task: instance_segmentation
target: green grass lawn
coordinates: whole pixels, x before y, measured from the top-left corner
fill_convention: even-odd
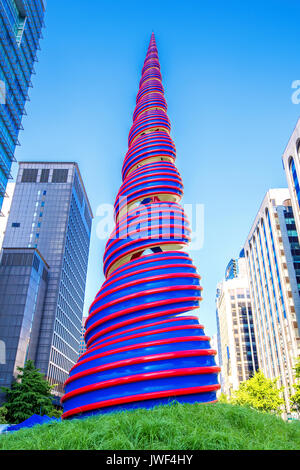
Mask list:
[[[158,407],[150,411],[144,409],[95,417],[84,420],[76,420],[39,426],[32,429],[19,431],[15,433],[0,436],[0,450],[180,450],[255,450],[279,450],[288,449],[300,450],[300,422],[285,423],[282,419],[269,414],[265,414],[243,407],[220,403],[213,405],[185,405],[175,404],[170,406]]]

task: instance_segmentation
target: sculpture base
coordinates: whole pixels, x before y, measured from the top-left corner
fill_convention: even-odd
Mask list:
[[[139,409],[143,409],[150,410],[156,407],[161,406],[170,406],[177,403],[184,404],[214,404],[218,402],[216,396],[216,392],[206,392],[208,393],[195,394],[183,396],[177,396],[157,399],[147,400],[111,406],[83,412],[76,415],[69,416],[63,416],[63,419],[85,419],[94,416],[129,411]]]

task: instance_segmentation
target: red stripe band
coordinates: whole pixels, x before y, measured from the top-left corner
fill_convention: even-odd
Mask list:
[[[149,347],[162,346],[170,344],[186,342],[197,341],[203,341],[203,339],[198,336],[186,336],[188,337],[169,338],[167,339],[151,341],[134,345],[127,346],[111,350],[96,355],[83,360],[80,360],[87,355],[99,349],[99,347],[93,348],[82,355],[78,363],[73,366],[72,370],[81,365],[103,357],[109,356],[113,354],[118,354],[123,352],[132,351],[138,349],[144,349]],[[210,339],[208,337],[208,342]]]
[[[215,365],[211,367],[198,367],[179,369],[168,370],[152,372],[116,378],[96,383],[97,384],[88,385],[77,389],[64,395],[61,401],[62,403],[76,396],[106,388],[132,383],[150,380],[155,380],[164,378],[177,377],[187,376],[191,375],[195,375],[212,374],[219,373],[221,369]]]
[[[116,271],[115,270],[114,275],[107,279],[100,290],[97,294],[95,300],[101,292],[109,286],[129,277],[134,276],[145,273],[150,271],[163,270],[175,268],[175,269],[180,268],[187,268],[196,269],[195,265],[179,263],[177,264],[172,264],[156,266],[149,266],[146,268],[138,270],[134,270],[134,272],[125,274],[127,275],[120,276],[113,280],[110,279],[116,275]],[[140,263],[136,263],[135,266],[143,264],[149,265],[149,258],[148,260]],[[201,276],[197,275],[200,280],[201,280]],[[167,257],[164,259],[172,259]],[[175,259],[180,259],[179,257]],[[134,267],[132,265],[131,269]],[[170,277],[170,272],[169,275]]]
[[[129,329],[125,330],[119,332],[106,337],[106,338],[96,343],[95,346],[106,340],[125,334],[152,327],[168,323],[171,323],[181,321],[185,321],[189,319],[197,320],[198,322],[198,317],[191,317],[183,316],[185,317],[180,317],[172,318],[165,320],[153,323],[141,325],[134,328]],[[94,338],[104,336],[104,330],[102,330],[94,336]],[[202,328],[200,329],[204,329],[204,326],[199,324],[195,326]],[[118,324],[116,328],[120,329],[120,324]],[[138,318],[135,323],[139,323]]]
[[[120,273],[137,266],[146,265],[150,263],[155,263],[161,261],[173,260],[174,259],[190,261],[191,263],[187,263],[186,266],[188,267],[190,266],[196,269],[192,263],[192,259],[186,253],[178,251],[167,251],[169,252],[154,253],[149,255],[145,255],[138,260],[129,262],[120,267],[112,274],[108,277],[105,283],[109,281]],[[171,254],[177,255],[172,257]],[[160,267],[164,267],[164,265],[160,265]],[[172,265],[168,265],[168,267],[170,266]],[[176,264],[173,265],[176,266]],[[151,256],[151,261],[150,259]]]
[[[187,245],[191,240],[187,235],[185,240],[171,240],[166,241],[159,239],[151,241],[153,242],[145,243],[139,247],[134,248],[127,253],[122,253],[110,262],[108,266],[106,267],[104,272],[107,277],[112,273],[112,269],[117,262],[123,258],[125,258],[129,255],[134,255],[135,253],[142,252],[142,253],[148,248],[159,247],[163,245],[173,245],[185,247],[183,246]],[[109,255],[108,260],[117,252],[126,248],[129,244],[130,246],[137,243],[136,239],[113,251],[113,253]],[[144,242],[150,239],[149,238],[146,238],[137,240]]]
[[[162,334],[166,332],[177,331],[197,329],[203,329],[198,325],[185,325],[181,326],[177,326],[159,329],[160,330],[152,330],[134,334],[127,337],[121,338],[116,339],[108,342],[108,343],[100,345],[100,342],[98,342],[92,347],[96,347],[102,348],[121,342],[153,335],[158,334]],[[93,335],[89,340],[87,344],[87,348],[97,339],[97,335]],[[202,336],[202,341],[209,340],[207,336]],[[102,340],[105,341],[107,340]]]
[[[180,351],[165,353],[137,357],[109,363],[89,369],[85,371],[80,372],[69,377],[65,383],[65,386],[72,382],[76,380],[92,374],[121,367],[134,365],[171,359],[189,358],[193,357],[212,356],[216,356],[216,351],[210,349],[196,350]]]
[[[105,316],[101,319],[97,321],[97,325],[101,324],[122,316],[139,311],[151,308],[170,305],[172,302],[172,299],[166,299],[164,300],[158,301],[131,307],[120,311],[115,312],[109,315]],[[198,309],[199,305],[193,305],[191,306],[183,307],[178,307],[160,312],[146,315],[149,318],[153,318],[159,316],[164,316],[169,314],[182,313],[192,310]],[[186,303],[187,302],[195,302],[199,303],[202,301],[202,297],[183,297],[172,303],[179,303],[177,301]],[[88,320],[91,318],[92,314],[89,315]]]
[[[127,295],[121,298],[115,299],[102,306],[98,307],[95,311],[91,312],[89,318],[90,318],[96,314],[107,308],[129,300],[135,299],[147,295],[157,294],[167,292],[172,292],[172,290],[195,290],[202,291],[202,287],[198,286],[190,285],[179,285],[177,286],[173,286],[161,287],[153,289],[150,289],[135,293]],[[145,305],[153,305],[155,305],[155,302],[151,302]],[[172,298],[173,303],[176,303],[177,298]],[[168,301],[171,302],[171,300]]]
[[[220,389],[220,385],[211,385],[209,386],[205,386],[185,388],[149,393],[142,394],[108,400],[103,401],[89,405],[85,405],[81,407],[76,408],[67,412],[63,414],[62,419],[65,419],[72,416],[86,412],[95,410],[106,407],[113,406],[154,399],[159,398],[164,398],[180,396],[203,393],[207,392],[216,391]]]
[[[167,279],[170,279],[170,273],[154,276],[149,276],[142,279],[137,279],[123,284],[111,289],[107,290],[101,294],[97,296],[91,306],[91,308],[100,300],[114,293],[119,292],[130,287],[145,283],[146,282],[154,282]],[[181,278],[189,278],[196,279],[200,280],[200,276],[198,274],[190,273],[172,273],[171,276],[176,279]],[[105,290],[107,287],[105,285]],[[104,290],[102,287],[102,291]]]

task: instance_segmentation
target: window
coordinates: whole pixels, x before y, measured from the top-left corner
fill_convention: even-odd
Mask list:
[[[38,272],[39,270],[40,262],[38,258],[36,257],[38,256],[34,256],[33,261],[33,265],[34,269]]]
[[[79,180],[76,173],[75,172],[74,183],[75,191],[76,191],[80,204],[81,206],[83,202],[83,192],[80,185]]]
[[[4,253],[2,257],[1,264],[3,266],[31,266],[33,262],[33,254],[21,253]]]
[[[55,169],[53,170],[52,183],[66,183],[68,178],[68,170],[66,169]]]
[[[295,165],[294,159],[292,157],[289,164],[290,171],[293,181],[294,186],[298,201],[299,207],[300,205],[300,188],[299,181]]]
[[[3,7],[7,15],[9,21],[16,37],[17,43],[20,44],[25,24],[26,14],[22,2],[13,0],[2,0]]]
[[[92,221],[87,205],[86,205],[84,213],[85,219],[89,228],[89,230],[91,230],[92,222]]]
[[[298,156],[300,157],[300,138],[297,142],[296,147]]]
[[[22,175],[21,183],[36,183],[37,181],[38,170],[36,169],[24,169]]]
[[[49,179],[50,170],[48,169],[43,169],[41,173],[40,183],[41,182],[42,183],[48,183]]]

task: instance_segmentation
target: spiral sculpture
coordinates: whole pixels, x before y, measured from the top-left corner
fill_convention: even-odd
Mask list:
[[[188,254],[182,251],[190,242],[190,230],[188,221],[180,204],[183,193],[183,184],[179,173],[175,166],[176,150],[170,135],[171,126],[168,116],[155,38],[153,33],[145,62],[128,141],[129,148],[122,169],[123,183],[116,198],[115,209],[116,227],[107,243],[104,258],[104,271],[106,280],[90,308],[85,337],[87,349],[72,369],[65,385],[65,394],[62,400],[64,408],[63,419],[85,417],[95,414],[142,407],[147,408],[176,401],[184,403],[210,403],[216,401],[216,393],[219,388],[218,377],[220,370],[215,364],[215,353],[210,346],[210,338],[204,335],[204,328],[190,312],[199,308],[201,297],[200,277]]]

